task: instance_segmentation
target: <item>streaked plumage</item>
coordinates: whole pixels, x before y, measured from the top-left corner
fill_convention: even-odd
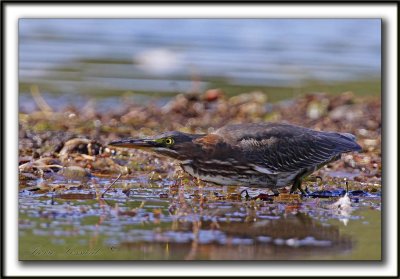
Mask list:
[[[183,169],[191,175],[205,181],[223,185],[232,185],[258,187],[262,187],[274,189],[293,184],[292,191],[300,187],[301,179],[328,163],[338,159],[342,153],[361,150],[360,146],[355,142],[355,137],[349,133],[322,132],[288,124],[268,123],[261,123],[257,124],[241,124],[225,126],[210,134],[189,134],[178,132],[168,132],[155,137],[140,139],[131,139],[113,142],[110,144],[116,146],[139,148],[149,148],[156,152],[179,160]],[[172,145],[165,142],[170,140]]]

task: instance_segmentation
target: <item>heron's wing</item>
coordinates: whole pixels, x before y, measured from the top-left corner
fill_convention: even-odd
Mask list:
[[[276,124],[274,125],[268,125],[263,129],[263,125],[259,126],[251,126],[246,130],[241,129],[240,137],[231,135],[239,135],[239,132],[229,131],[230,141],[236,141],[235,145],[239,148],[248,162],[253,162],[257,170],[265,173],[288,172],[295,171],[305,168],[318,166],[330,161],[340,154],[349,151],[357,151],[361,149],[359,145],[355,142],[355,137],[350,134],[345,134],[329,132],[320,132],[296,126]],[[223,136],[227,131],[218,133]]]

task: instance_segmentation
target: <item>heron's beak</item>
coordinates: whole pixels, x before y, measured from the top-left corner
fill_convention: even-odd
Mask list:
[[[109,143],[108,145],[114,146],[117,147],[133,148],[138,149],[148,149],[154,147],[156,147],[156,143],[154,140],[148,139],[127,139],[123,140],[115,141]]]

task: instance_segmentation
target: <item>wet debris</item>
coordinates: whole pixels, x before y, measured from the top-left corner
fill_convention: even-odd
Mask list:
[[[37,170],[45,171],[56,172],[63,168],[63,166],[61,166],[61,162],[58,159],[50,157],[46,157],[30,161],[19,165],[19,171],[23,173],[24,172],[33,172]]]
[[[290,203],[288,202],[300,201],[302,199],[300,194],[281,193],[280,193],[277,197],[274,198],[274,201],[277,202]]]
[[[66,179],[69,180],[78,180],[82,181],[83,180],[87,180],[91,178],[92,176],[89,169],[86,169],[79,166],[66,166],[68,167],[63,167],[59,173],[60,174]]]
[[[328,206],[332,211],[334,215],[336,215],[343,224],[346,225],[348,224],[351,214],[352,213],[354,209],[348,194],[346,193],[343,197],[339,198],[336,202]]]
[[[335,209],[341,210],[348,211],[351,209],[351,201],[347,193],[343,196],[344,197],[339,198],[335,203],[330,206],[330,208]]]
[[[67,200],[91,200],[96,198],[96,194],[94,193],[59,193],[54,195],[54,198],[57,198]]]
[[[322,190],[313,192],[308,194],[309,197],[316,198],[325,198],[340,197],[344,196],[346,194],[346,190],[342,189],[336,189],[332,190]]]
[[[265,194],[266,193],[261,193],[256,196],[251,198],[251,199],[256,200],[269,201],[273,201],[275,197],[275,195]]]
[[[90,156],[98,155],[101,154],[104,147],[98,142],[94,140],[90,140],[85,138],[73,138],[75,139],[71,139],[64,143],[59,153],[60,158],[64,161],[71,153],[75,153],[86,154]]]

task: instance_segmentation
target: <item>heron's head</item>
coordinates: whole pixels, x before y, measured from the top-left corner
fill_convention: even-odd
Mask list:
[[[176,159],[180,160],[184,160],[189,159],[192,152],[196,145],[193,140],[205,135],[189,134],[176,131],[171,132],[167,132],[153,137],[137,138],[133,138],[110,142],[109,145],[117,147],[133,148],[138,149],[142,149],[150,151]]]

